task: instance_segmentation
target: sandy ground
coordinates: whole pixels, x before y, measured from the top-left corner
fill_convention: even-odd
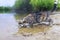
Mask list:
[[[52,25],[54,26],[50,27],[49,31],[44,32],[40,32],[30,36],[23,36],[19,34],[16,35],[16,34],[11,35],[7,36],[3,37],[5,36],[0,36],[0,40],[60,40],[60,25]],[[51,15],[51,17],[53,20],[54,24],[60,24],[60,14],[54,14],[56,15]]]

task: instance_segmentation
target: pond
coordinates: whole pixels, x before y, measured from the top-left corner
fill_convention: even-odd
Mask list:
[[[15,13],[4,13],[2,14],[2,13],[0,14],[0,40],[25,40],[26,39],[26,40],[38,40],[39,39],[39,40],[42,39],[45,40],[45,39],[43,39],[43,37],[47,39],[49,36],[51,40],[52,38],[55,39],[59,37],[59,40],[60,40],[60,14],[56,14],[56,15],[51,15],[51,18],[54,20],[54,24],[58,24],[58,25],[52,25],[52,27],[46,26],[44,24],[43,26],[40,25],[40,26],[37,26],[33,28],[29,28],[28,30],[27,28],[22,28],[20,29],[18,28],[18,24],[16,20],[20,19],[21,18],[25,17],[27,14],[20,14],[19,16],[17,13],[15,17]],[[30,36],[29,37],[27,36],[27,37],[24,37],[24,36],[20,35],[20,33],[25,33],[26,32],[30,33],[30,32],[36,35]],[[35,34],[35,33],[42,32],[43,33]],[[45,33],[48,33],[45,35],[43,34],[45,32]],[[17,35],[14,35],[15,34],[18,33]],[[53,38],[53,37],[56,37],[56,38]],[[52,36],[52,35],[54,35]],[[39,38],[37,39],[37,38]],[[58,36],[59,35],[59,36]],[[58,37],[57,36],[58,36]],[[47,38],[46,38],[47,37]]]
[[[26,40],[24,39],[29,40],[38,40],[42,39],[43,40],[51,38],[49,39],[53,40],[57,39],[58,40],[59,39],[60,40],[60,19],[60,14],[53,15],[50,17],[54,20],[54,24],[59,24],[59,25],[52,25],[52,27],[50,27],[46,26],[48,27],[44,26],[45,27],[41,26],[41,28],[39,25],[37,29],[37,26],[33,28],[28,28],[30,29],[24,28],[20,29],[18,28],[18,24],[16,20],[15,13],[4,13],[2,14],[1,12],[0,17],[0,40]],[[30,34],[30,32],[34,34],[34,33],[41,32],[42,30],[42,33],[37,34],[27,37],[29,36],[25,37],[19,34],[22,32],[29,32]],[[20,15],[19,17],[17,14],[17,18],[22,18],[26,16],[25,13],[24,15]],[[48,34],[44,35],[44,32]],[[13,35],[17,33],[18,33],[18,35]],[[58,21],[57,22],[57,20],[58,20]],[[45,30],[47,31],[44,31]],[[52,35],[53,35],[53,36],[52,37]]]
[[[27,14],[25,14],[23,15],[23,14],[19,15],[16,14],[17,16],[15,17],[15,13],[3,13],[3,14],[0,14],[0,37],[6,37],[6,36],[11,36],[13,34],[17,33],[17,32],[20,33],[20,31],[19,31],[20,29],[18,28],[18,23],[17,24],[16,17],[18,16],[18,19],[21,18],[25,17]],[[38,30],[37,29],[39,29],[40,31],[44,31],[44,28],[40,28],[40,29],[38,28],[36,29],[36,28],[34,28],[34,31],[36,31],[37,32]],[[31,28],[29,31],[31,30],[33,32],[33,30]],[[24,30],[27,30],[27,29],[23,28]],[[24,31],[22,30],[22,31]],[[37,31],[36,31],[37,30]]]
[[[13,13],[8,13],[6,14],[5,12],[4,14],[0,14],[0,38],[1,38],[5,37],[10,36],[18,31],[18,23],[17,23]]]

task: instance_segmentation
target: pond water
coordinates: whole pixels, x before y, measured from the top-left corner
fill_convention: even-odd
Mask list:
[[[15,15],[11,13],[9,14],[0,14],[0,38],[1,38],[5,37],[10,36],[18,31],[18,22],[17,24],[15,17],[13,16]]]
[[[49,27],[51,29],[45,33],[49,33],[45,35],[43,33],[42,34],[40,33],[36,35],[36,34],[34,36],[24,37],[24,36],[18,34],[18,36],[12,35],[18,32],[21,32],[20,29],[18,28],[18,23],[16,22],[16,19],[14,15],[15,15],[15,13],[3,13],[3,14],[0,14],[0,40],[25,40],[26,39],[26,40],[44,40],[48,38],[49,39],[50,38],[51,40],[55,40],[57,38],[57,40],[58,40],[59,37],[59,40],[60,40],[60,25],[54,25],[52,27]],[[60,14],[52,15],[51,18],[54,20],[54,24],[57,23],[57,24],[60,24]],[[44,31],[44,29],[48,30],[48,28],[44,26],[44,28],[42,27],[41,30],[43,30]],[[35,29],[36,29],[36,31],[41,29],[36,28],[33,29],[35,33]],[[25,31],[26,29],[24,29]],[[56,34],[53,34],[56,33]],[[23,16],[21,15],[23,17]],[[32,31],[32,29],[31,30]],[[29,31],[30,32],[30,30]],[[46,37],[48,37],[46,38]],[[25,16],[25,15],[24,15]],[[40,31],[39,31],[40,32]],[[53,36],[52,36],[53,35]]]

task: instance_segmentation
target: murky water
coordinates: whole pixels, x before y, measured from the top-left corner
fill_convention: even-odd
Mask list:
[[[14,16],[14,14],[0,14],[0,38],[2,38],[10,36],[18,31],[18,25]]]
[[[18,23],[17,23],[15,18],[14,15],[15,14],[10,13],[12,14],[0,14],[0,40],[46,40],[44,39],[49,40],[47,39],[56,40],[60,40],[60,25],[53,25],[54,26],[50,27],[51,29],[45,33],[48,33],[45,35],[42,33],[36,34],[32,36],[26,37],[25,37],[21,35],[16,36],[14,35],[13,37],[13,33],[14,34],[18,32]],[[54,21],[54,23],[59,23],[60,24],[60,16],[59,18],[60,14],[58,14],[56,15],[51,16]],[[40,28],[44,31],[43,29],[45,28],[41,27],[43,28]],[[40,29],[37,28],[39,31]],[[36,28],[33,29],[35,30]],[[48,27],[44,27],[46,28]],[[52,37],[52,35],[53,35],[53,36]],[[35,31],[34,31],[34,32],[35,32]]]

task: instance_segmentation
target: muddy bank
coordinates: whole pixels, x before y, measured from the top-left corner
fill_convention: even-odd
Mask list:
[[[53,21],[54,26],[53,24],[51,28],[50,26],[50,29],[48,31],[40,32],[37,33],[31,36],[23,36],[23,38],[22,40],[24,40],[24,39],[27,40],[60,40],[60,25],[56,25],[56,24],[60,24],[60,14],[54,14],[56,15],[51,15],[51,17]],[[18,34],[17,36],[19,36]],[[21,38],[21,35],[20,36]]]

